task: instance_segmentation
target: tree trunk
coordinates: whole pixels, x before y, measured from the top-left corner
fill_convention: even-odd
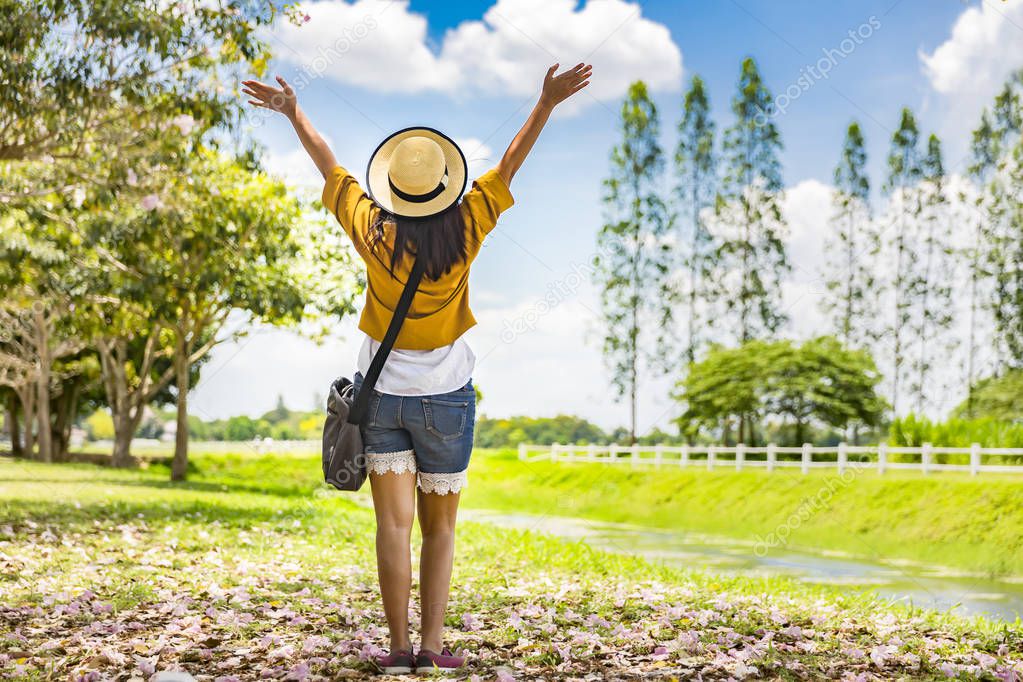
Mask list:
[[[18,410],[18,399],[16,394],[11,392],[8,397],[7,414],[8,432],[10,437],[12,454],[15,457],[23,457],[24,453],[22,448]]]
[[[70,436],[77,413],[77,401],[79,390],[79,380],[76,378],[64,384],[64,390],[55,402],[52,446],[53,450],[53,461],[63,462],[68,460]]]
[[[177,427],[175,441],[175,451],[172,464],[171,475],[171,481],[184,481],[187,475],[188,457],[188,430],[187,397],[189,389],[189,365],[187,351],[182,334],[179,329],[177,348],[174,359],[177,393]]]
[[[34,454],[35,440],[35,392],[33,386],[28,385],[20,392],[19,397],[22,409],[22,422],[25,432],[24,436],[23,455],[28,458],[32,458]]]
[[[129,429],[116,427],[117,422],[115,419],[115,434],[111,462],[112,466],[117,467],[129,467],[133,462],[130,452],[130,448],[133,437],[133,430]]]
[[[37,383],[37,412],[36,416],[37,424],[37,430],[38,452],[37,459],[43,462],[52,462],[52,427],[50,419],[49,372],[41,369]]]
[[[52,370],[52,360],[50,350],[49,327],[42,305],[37,302],[33,307],[35,341],[38,358],[37,385],[37,416],[38,460],[45,462],[51,462],[53,458],[52,447],[52,426],[50,420],[50,382]]]

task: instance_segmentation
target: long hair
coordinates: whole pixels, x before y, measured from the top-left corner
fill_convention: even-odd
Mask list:
[[[438,215],[424,220],[409,220],[382,210],[370,233],[370,247],[374,248],[383,241],[384,230],[395,230],[394,247],[390,261],[390,271],[393,278],[395,265],[400,262],[406,252],[414,253],[418,259],[425,259],[425,275],[434,281],[447,273],[457,264],[466,260],[467,256],[465,220],[457,203]]]

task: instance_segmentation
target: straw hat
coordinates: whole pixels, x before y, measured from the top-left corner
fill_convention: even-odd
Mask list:
[[[392,134],[379,145],[370,158],[367,171],[368,190],[374,201],[385,210],[397,216],[410,219],[424,219],[439,215],[458,201],[466,185],[467,177],[467,165],[464,155],[454,141],[439,131],[426,127],[410,127]]]

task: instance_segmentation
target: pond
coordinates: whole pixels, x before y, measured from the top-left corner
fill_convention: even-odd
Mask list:
[[[677,567],[701,569],[720,574],[786,576],[802,582],[831,585],[843,590],[871,591],[881,598],[941,611],[953,609],[958,615],[987,617],[1011,622],[1023,616],[1023,580],[996,580],[962,574],[946,568],[872,563],[831,553],[815,554],[774,548],[766,556],[758,556],[750,543],[690,533],[564,517],[505,513],[473,509],[460,509],[460,517],[510,528],[535,530],[570,540],[581,540],[596,548],[638,555]]]

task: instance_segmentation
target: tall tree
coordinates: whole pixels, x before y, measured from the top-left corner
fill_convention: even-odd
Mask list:
[[[1023,135],[1023,70],[1013,75],[996,98],[994,109],[994,133],[999,157],[992,178],[988,185],[988,240],[987,263],[992,279],[991,297],[988,305],[994,320],[994,334],[996,350],[998,354],[997,371],[1023,368]]]
[[[872,218],[869,200],[870,184],[866,169],[867,157],[863,135],[859,124],[854,121],[848,126],[839,164],[834,171],[833,211],[831,219],[831,231],[826,250],[830,255],[824,276],[828,294],[823,300],[823,308],[830,314],[835,332],[844,344],[865,349],[878,338],[874,322],[872,298],[876,284],[876,260],[881,248],[881,241],[876,222]]]
[[[718,264],[716,298],[735,314],[734,326],[739,342],[743,343],[761,335],[775,333],[787,319],[782,307],[781,279],[789,269],[784,240],[787,227],[780,208],[782,188],[780,155],[782,144],[779,132],[772,118],[763,114],[772,110],[773,97],[763,81],[755,61],[750,57],[743,61],[737,91],[731,106],[736,120],[726,131],[724,141],[725,173],[716,204],[715,227],[718,244]],[[753,425],[744,415],[739,422],[740,440],[748,435],[752,442]]]
[[[737,91],[731,106],[737,120],[726,130],[724,139],[725,175],[717,203],[717,222],[723,227],[718,250],[721,268],[725,270],[724,289],[719,292],[729,307],[737,310],[738,341],[745,342],[763,333],[774,333],[787,319],[781,308],[781,278],[788,269],[784,240],[786,226],[780,207],[782,184],[780,156],[782,144],[778,130],[772,119],[762,113],[771,110],[773,98],[762,79],[755,61],[747,57],[743,62]]]
[[[946,190],[946,180],[940,140],[936,135],[930,134],[922,161],[920,193],[921,209],[917,252],[918,275],[914,278],[912,294],[916,304],[911,330],[915,338],[916,351],[912,363],[913,375],[910,381],[910,389],[914,396],[916,413],[924,413],[932,403],[931,395],[946,395],[949,385],[932,386],[934,363],[948,357],[956,346],[955,337],[950,333],[954,317],[953,312],[952,279],[948,276],[955,269],[951,218]]]
[[[959,204],[966,208],[967,222],[971,232],[970,244],[962,252],[967,265],[970,279],[969,292],[969,316],[968,321],[966,383],[968,393],[965,410],[968,419],[972,414],[974,393],[977,380],[977,352],[982,296],[981,288],[990,282],[986,266],[988,259],[987,187],[998,161],[998,146],[990,113],[986,108],[982,113],[980,125],[972,132],[971,151],[971,162],[968,173],[973,186],[960,192]]]
[[[703,79],[696,75],[684,97],[683,116],[679,126],[679,140],[675,156],[677,181],[676,196],[684,217],[688,249],[684,255],[684,265],[687,276],[684,292],[687,310],[686,335],[683,352],[686,363],[693,363],[704,341],[702,330],[706,328],[706,311],[709,301],[709,279],[715,256],[712,237],[705,222],[705,212],[713,207],[717,188],[717,160],[715,152],[715,125],[710,113],[709,97]]]
[[[918,126],[911,109],[903,108],[899,127],[893,135],[888,158],[888,175],[884,189],[889,198],[888,218],[891,237],[890,247],[894,254],[894,267],[889,284],[892,298],[893,315],[884,334],[891,340],[891,404],[893,413],[898,414],[901,383],[903,378],[907,328],[911,320],[912,304],[912,292],[914,288],[913,259],[915,228],[921,210],[918,186],[921,175]]]
[[[660,343],[641,343],[641,337],[652,333],[654,341],[666,341],[666,321],[670,319],[669,288],[670,246],[667,238],[670,224],[661,191],[661,174],[665,160],[660,146],[658,113],[644,83],[639,81],[631,85],[621,108],[621,140],[611,151],[611,173],[603,184],[606,221],[598,234],[598,247],[593,276],[601,290],[601,309],[605,326],[603,352],[610,369],[614,386],[628,398],[630,407],[630,439],[633,444],[636,439],[638,384],[642,364],[653,367],[662,365],[667,349]]]

